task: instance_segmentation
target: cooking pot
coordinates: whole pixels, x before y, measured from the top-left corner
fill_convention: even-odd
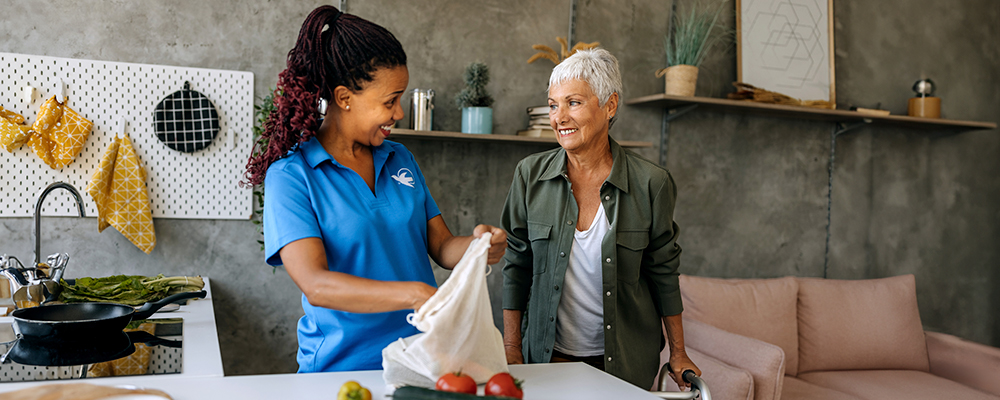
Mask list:
[[[65,342],[81,342],[106,339],[110,337],[120,336],[125,327],[133,320],[146,319],[165,305],[184,300],[205,297],[208,292],[202,291],[178,293],[155,302],[147,302],[137,310],[131,306],[111,303],[78,303],[50,305],[15,310],[12,314],[14,320],[13,326],[16,336],[36,342],[42,341]]]

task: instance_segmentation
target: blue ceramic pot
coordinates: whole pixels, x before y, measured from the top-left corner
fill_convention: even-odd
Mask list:
[[[462,109],[462,133],[492,134],[492,108],[488,107],[466,107]]]

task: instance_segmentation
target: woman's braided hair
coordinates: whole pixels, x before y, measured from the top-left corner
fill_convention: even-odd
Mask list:
[[[257,185],[263,183],[267,169],[275,161],[287,155],[294,146],[315,136],[322,118],[317,111],[318,100],[322,98],[332,101],[334,89],[340,85],[354,91],[361,91],[365,84],[372,81],[374,72],[380,68],[406,66],[406,56],[399,41],[385,28],[357,16],[343,13],[333,6],[321,6],[313,11],[304,22],[294,48],[289,51],[287,58],[287,68],[279,74],[274,97],[275,109],[266,120],[264,132],[255,144],[244,174],[244,184]]]

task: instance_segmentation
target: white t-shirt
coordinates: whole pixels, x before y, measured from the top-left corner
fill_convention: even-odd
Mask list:
[[[563,285],[563,291],[557,312],[554,349],[565,354],[580,357],[594,356],[604,354],[604,325],[603,314],[601,244],[611,227],[602,203],[591,225],[586,231],[574,231],[574,237]]]

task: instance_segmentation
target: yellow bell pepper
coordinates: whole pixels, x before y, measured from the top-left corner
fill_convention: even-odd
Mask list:
[[[337,396],[337,400],[371,400],[372,398],[371,392],[366,388],[362,387],[357,381],[348,381],[342,385]]]

